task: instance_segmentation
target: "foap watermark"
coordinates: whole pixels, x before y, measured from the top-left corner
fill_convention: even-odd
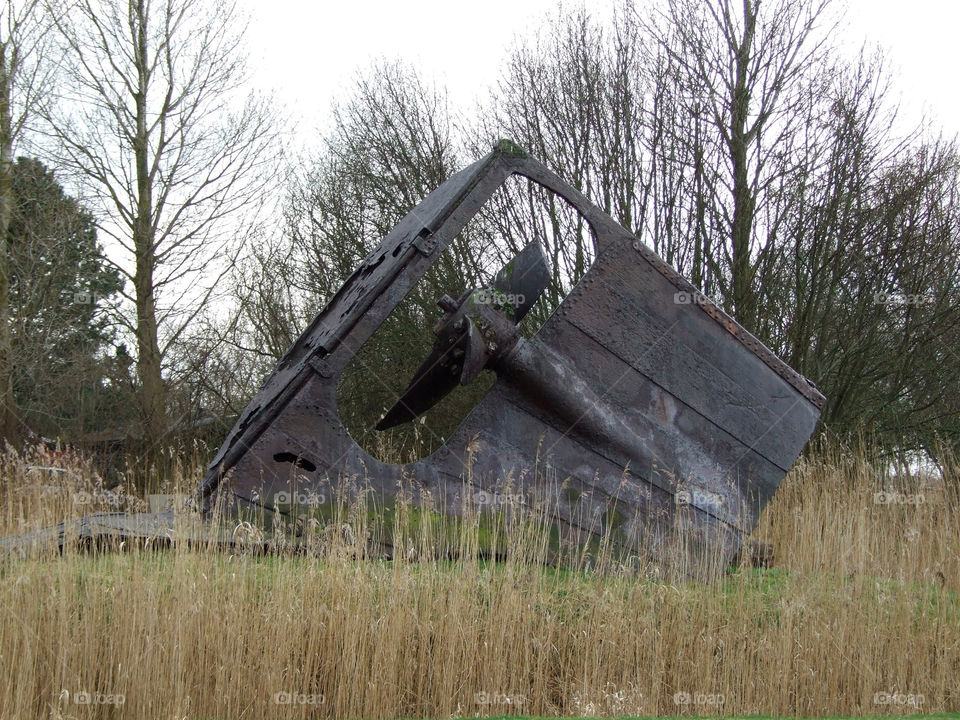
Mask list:
[[[518,293],[505,293],[496,289],[485,288],[477,291],[473,294],[473,302],[479,305],[492,305],[502,307],[518,307],[526,303],[526,298],[524,294]]]
[[[678,507],[691,506],[707,509],[718,509],[722,507],[724,503],[724,499],[721,495],[701,489],[692,489],[688,490],[678,490],[675,494],[675,502]]]
[[[926,499],[924,493],[905,493],[884,491],[874,493],[873,500],[875,504],[882,505],[920,505],[925,503]]]
[[[324,493],[311,491],[307,492],[280,491],[275,493],[273,499],[276,506],[282,505],[319,506],[326,504],[326,497]]]
[[[925,702],[924,694],[903,693],[895,691],[893,692],[880,691],[875,693],[873,697],[873,704],[883,706],[894,706],[920,708]]]
[[[678,706],[689,706],[693,705],[721,707],[725,702],[725,695],[721,693],[709,693],[678,691],[673,696],[674,704]]]
[[[916,294],[894,293],[887,293],[879,292],[874,294],[874,304],[878,305],[895,306],[934,304],[937,298],[932,294],[928,293]]]
[[[103,504],[115,506],[122,506],[126,500],[123,496],[108,490],[99,489],[95,489],[91,491],[78,491],[73,494],[73,501],[75,505]]]
[[[325,694],[319,694],[302,693],[294,691],[280,691],[273,694],[273,704],[282,705],[317,706],[325,703]]]
[[[683,305],[698,305],[713,304],[713,302],[704,294],[698,291],[680,291],[673,294],[674,304]]]
[[[526,500],[523,494],[519,493],[499,493],[480,490],[474,493],[474,502],[480,506],[495,506],[518,505],[525,505]]]
[[[72,694],[73,703],[77,705],[109,705],[122,706],[125,702],[125,695],[121,693],[104,693],[97,691],[80,690]],[[71,694],[69,690],[63,689],[60,694],[60,699],[70,702],[71,698]]]
[[[515,693],[509,693],[481,691],[474,694],[474,704],[484,706],[509,706],[518,707],[527,704],[527,699],[524,695]]]
[[[64,291],[60,296],[61,305],[93,305],[98,304],[106,300],[106,296],[96,292],[82,290],[78,291]]]

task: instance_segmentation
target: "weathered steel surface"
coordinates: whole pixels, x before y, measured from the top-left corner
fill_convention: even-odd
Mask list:
[[[642,243],[539,162],[500,146],[494,152],[452,177],[411,211],[370,255],[301,336],[247,408],[213,460],[198,492],[206,510],[222,502],[278,513],[275,497],[283,491],[324,491],[356,481],[391,495],[405,478],[456,513],[463,492],[503,489],[552,499],[561,524],[588,532],[606,529],[595,521],[601,515],[628,547],[645,548],[667,564],[690,568],[709,555],[730,560],[812,433],[824,400],[818,391],[689,284]],[[525,176],[563,197],[587,219],[597,239],[597,258],[584,277],[533,339],[517,339],[511,325],[486,315],[490,310],[446,299],[447,322],[470,321],[445,330],[448,344],[467,356],[451,368],[467,382],[482,365],[496,369],[498,381],[436,454],[405,466],[386,464],[370,456],[351,439],[337,416],[335,397],[338,377],[360,348],[494,191],[512,174]],[[428,380],[407,390],[416,409],[395,408],[384,424],[407,420],[432,400]],[[497,288],[508,288],[502,273]]]

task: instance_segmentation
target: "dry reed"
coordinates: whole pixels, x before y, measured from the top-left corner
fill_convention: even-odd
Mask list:
[[[957,522],[957,462],[946,466],[942,483],[892,475],[863,450],[823,447],[795,467],[761,520],[756,537],[775,546],[774,569],[734,568],[715,584],[666,583],[600,558],[593,571],[545,568],[550,528],[529,518],[502,518],[503,526],[485,530],[473,517],[441,529],[444,519],[399,505],[391,518],[394,559],[361,557],[370,517],[362,508],[344,505],[334,523],[315,527],[315,552],[302,555],[215,551],[178,546],[164,552],[76,553],[41,558],[0,560],[0,714],[5,718],[378,718],[510,715],[883,715],[960,710],[960,527]],[[7,534],[97,509],[117,509],[117,503],[91,480],[91,468],[73,458],[71,474],[53,481],[38,469],[43,457],[4,455],[1,530]],[[507,542],[503,562],[479,561],[477,553],[490,534]],[[459,550],[451,560],[430,549],[450,528]],[[142,501],[124,498],[123,509],[137,509]],[[183,469],[186,486],[197,470]]]

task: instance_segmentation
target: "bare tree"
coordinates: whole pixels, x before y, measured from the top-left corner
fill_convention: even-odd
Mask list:
[[[0,5],[0,437],[15,443],[21,434],[13,388],[13,355],[11,341],[9,295],[10,277],[7,241],[12,209],[11,181],[14,150],[42,94],[48,89],[51,65],[43,61],[45,43],[48,36],[48,27],[40,0],[21,1],[7,0]]]
[[[484,150],[498,137],[509,137],[544,162],[627,227],[635,229],[642,225],[649,186],[636,138],[642,125],[643,95],[639,87],[638,58],[644,40],[636,33],[637,25],[618,15],[610,28],[594,20],[584,7],[552,18],[536,36],[517,47],[508,60],[502,80],[480,125],[474,153]],[[555,271],[550,304],[554,308],[590,265],[595,251],[591,233],[578,214],[568,215],[565,203],[531,185],[496,197],[484,218],[493,235],[507,238],[513,253],[535,236],[542,242]]]
[[[243,92],[246,79],[242,38],[245,27],[232,0],[80,0],[70,14],[55,21],[64,45],[65,83],[63,101],[49,106],[45,114],[58,154],[58,164],[74,173],[98,214],[100,230],[122,250],[123,259],[116,264],[131,285],[134,316],[120,319],[136,339],[140,403],[145,437],[157,441],[168,429],[164,359],[218,292],[252,214],[260,207],[268,191],[276,160],[277,117],[266,100]]]
[[[824,68],[827,32],[819,24],[826,22],[829,0],[798,2],[791,0],[743,0],[739,4],[730,0],[666,0],[664,7],[644,23],[667,59],[687,115],[707,124],[721,152],[715,159],[723,169],[705,189],[720,222],[721,240],[705,258],[713,264],[712,273],[726,306],[745,327],[754,330],[758,323],[758,277],[770,266],[781,218],[763,206],[769,191],[783,175],[792,172],[789,147],[801,134],[804,81],[811,73]]]

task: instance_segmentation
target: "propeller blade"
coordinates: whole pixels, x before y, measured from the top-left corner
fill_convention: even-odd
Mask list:
[[[468,317],[461,317],[462,328],[453,332],[441,331],[428,358],[421,364],[404,393],[377,424],[376,429],[381,431],[412,420],[433,407],[459,384],[468,384],[485,368],[490,358],[483,338]],[[549,264],[540,242],[532,241],[497,273],[490,289],[484,292],[493,295],[493,302],[499,305],[502,301],[511,311],[509,316],[515,324],[520,322],[532,307],[549,283],[552,275]],[[451,314],[472,294],[468,290],[457,304],[446,296],[440,305]]]
[[[459,335],[443,336],[439,337],[430,354],[417,370],[412,381],[399,399],[376,425],[376,430],[381,431],[412,420],[430,409],[459,384],[463,370],[468,340],[472,325],[468,325]]]
[[[465,352],[464,360],[459,381],[461,385],[466,385],[473,381],[486,366],[489,357],[484,346],[484,339],[471,321],[467,319],[467,329],[464,348]]]
[[[529,243],[496,274],[492,287],[496,292],[507,296],[514,308],[512,318],[517,325],[533,306],[552,279],[552,273],[549,261],[542,246],[536,239]]]

